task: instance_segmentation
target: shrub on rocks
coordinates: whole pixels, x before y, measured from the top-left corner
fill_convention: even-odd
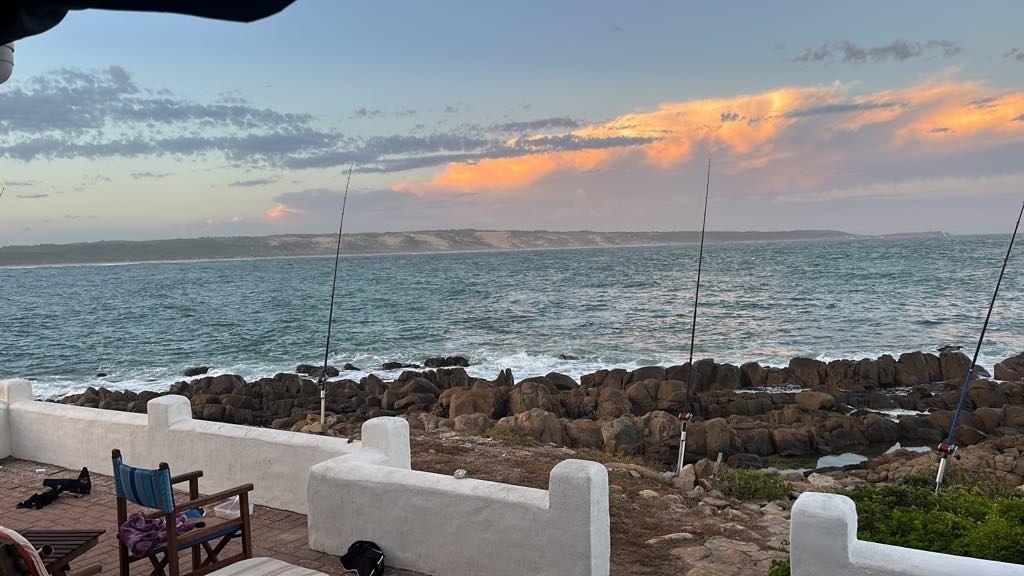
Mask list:
[[[726,495],[742,500],[771,501],[787,497],[791,490],[790,484],[777,473],[748,469],[738,469],[726,468],[720,472],[715,486]]]
[[[1020,544],[1024,539],[1024,495],[1008,491],[993,495],[976,486],[952,485],[936,495],[932,477],[922,476],[908,476],[902,483],[894,485],[864,485],[844,493],[856,502],[858,513],[858,536],[864,540],[937,552],[1020,564],[1024,562],[1024,548]]]

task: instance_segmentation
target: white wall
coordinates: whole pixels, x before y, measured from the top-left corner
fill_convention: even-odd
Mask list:
[[[803,493],[792,508],[790,545],[792,576],[964,576],[1024,576],[1024,566],[923,551],[857,540],[857,513],[855,503],[846,496],[820,493]]]
[[[0,453],[4,452],[5,436],[13,457],[75,469],[84,466],[103,474],[112,474],[111,449],[119,448],[127,464],[143,467],[155,467],[161,462],[168,462],[173,475],[203,469],[200,490],[211,493],[247,483],[254,483],[253,501],[267,506],[304,513],[307,509],[306,486],[309,469],[315,464],[335,458],[341,466],[352,461],[409,468],[408,422],[397,418],[380,418],[366,422],[363,427],[363,441],[350,443],[345,439],[237,425],[193,420],[189,400],[181,396],[163,396],[150,401],[147,406],[148,414],[137,414],[34,401],[30,383],[23,380],[0,381],[0,410],[0,438]]]
[[[608,576],[610,558],[610,527],[607,470],[595,462],[569,460],[559,463],[551,472],[548,491],[471,479],[458,480],[449,476],[370,464],[342,465],[336,460],[314,465],[309,476],[309,516],[310,548],[340,556],[356,540],[376,541],[385,552],[387,566],[446,576],[545,576]]]

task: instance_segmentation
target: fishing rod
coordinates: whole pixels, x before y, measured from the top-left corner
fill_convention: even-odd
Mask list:
[[[980,351],[999,290],[1005,272],[1024,211],[1024,202],[1015,225],[995,288],[990,303],[969,369],[965,378],[957,408],[954,414],[948,434],[944,442],[940,443],[938,449],[941,455],[937,474],[935,492],[939,492],[945,474],[948,457],[957,451],[957,446],[953,444],[953,438],[968,394],[968,390],[973,378],[976,365]]]
[[[678,459],[676,469],[676,476],[680,474],[684,464],[687,430],[687,426],[693,416],[689,411],[689,407],[693,377],[693,361],[697,315],[700,287],[704,244],[711,169],[711,159],[708,160],[706,185],[700,242],[697,277],[691,326],[691,337],[689,353],[689,364],[683,408],[679,416],[681,424],[681,428]]]
[[[326,432],[325,421],[327,372],[333,321],[333,313],[335,301],[336,287],[342,241],[344,219],[348,193],[354,164],[350,164],[343,199],[337,241],[336,256],[334,266],[326,342],[323,366],[318,381],[320,392],[320,423],[322,432]]]

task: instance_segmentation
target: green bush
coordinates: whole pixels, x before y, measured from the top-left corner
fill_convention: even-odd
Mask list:
[[[790,576],[791,571],[790,568],[790,561],[788,560],[773,560],[768,572],[768,576]]]
[[[1015,563],[1024,564],[1024,496],[1003,490],[994,490],[991,485],[954,484],[936,495],[930,477],[909,477],[898,485],[865,485],[843,493],[855,501],[858,512],[858,536],[864,540],[924,550]]]
[[[536,445],[540,442],[533,437],[521,434],[506,426],[493,426],[482,434],[486,437],[513,445]]]
[[[726,469],[719,474],[717,486],[724,494],[742,500],[753,500],[768,501],[782,498],[789,494],[791,490],[790,484],[775,473],[749,469]]]

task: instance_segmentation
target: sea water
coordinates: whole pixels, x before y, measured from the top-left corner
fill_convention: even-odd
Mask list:
[[[471,359],[470,375],[493,378],[501,368],[511,368],[517,378],[557,371],[576,376],[602,368],[682,363],[687,358],[695,281],[697,246],[666,246],[344,257],[341,262],[331,355],[333,363],[351,362],[363,370],[345,374],[357,378],[371,371],[385,378],[397,374],[377,370],[384,361],[420,363],[428,356],[460,354]],[[333,258],[296,258],[0,269],[0,377],[32,377],[37,395],[47,398],[92,387],[165,390],[189,366],[204,365],[252,379],[294,369],[297,363],[322,363]],[[752,361],[781,366],[794,356],[828,359],[868,357],[955,344],[972,352],[1005,251],[1007,236],[979,236],[719,244],[706,246],[695,356],[736,363]],[[1011,260],[980,361],[986,366],[1024,349],[1024,269]]]

